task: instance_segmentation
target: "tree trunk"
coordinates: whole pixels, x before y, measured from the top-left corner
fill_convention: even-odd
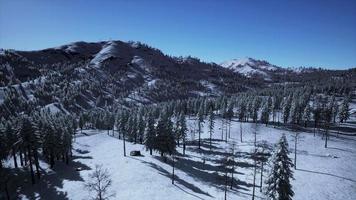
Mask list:
[[[210,146],[210,152],[212,149],[212,129],[210,129],[210,136],[209,140]]]
[[[138,143],[137,142],[137,133],[135,133],[134,136],[134,144]]]
[[[126,152],[125,139],[125,133],[123,133],[123,143],[124,153],[124,157],[126,157]]]
[[[255,159],[254,173],[253,180],[253,187],[252,200],[256,199],[255,198],[255,189],[256,183],[255,185],[256,179],[256,171],[257,165],[256,167],[257,164]]]
[[[172,184],[174,184],[174,179],[175,173],[174,175],[175,170],[174,172],[175,169],[174,156],[172,156],[172,164],[173,168],[172,175]]]
[[[202,148],[201,147],[201,123],[199,120],[198,125],[198,127],[199,131],[198,129],[199,133],[197,134],[199,134],[198,145],[198,149]]]
[[[183,155],[185,155],[186,146],[186,142],[184,137],[183,139]]]
[[[24,166],[25,165],[26,167],[27,164],[27,162],[28,158],[27,160],[26,150],[23,150]]]
[[[233,189],[234,175],[234,161],[233,163],[231,175],[231,178],[230,189]]]
[[[324,147],[327,148],[328,136],[328,131],[326,128],[325,137],[325,142]]]
[[[68,152],[66,152],[65,155],[66,164],[68,165],[69,163],[69,159]]]
[[[224,199],[226,200],[227,198],[227,183],[228,185],[227,181],[228,182],[227,178],[228,180],[227,175],[227,167],[225,167],[225,190]]]
[[[13,146],[12,151],[14,163],[15,168],[18,168],[17,160],[15,148]]]
[[[33,150],[35,162],[36,171],[38,179],[40,179],[40,174],[39,167],[40,169],[39,165],[38,156],[37,150]]]
[[[32,164],[31,149],[29,145],[28,148],[28,153],[29,163],[30,167],[31,179],[32,184],[35,184],[34,173]]]
[[[263,176],[263,170],[264,164],[265,163],[261,162],[261,170],[260,183],[260,192],[262,192]]]
[[[19,153],[20,158],[20,162],[21,166],[25,165],[23,163],[23,159],[22,150],[20,150]]]
[[[227,123],[224,125],[226,125],[225,136],[225,143],[227,143],[228,135],[228,130]]]
[[[221,122],[221,140],[223,140],[223,130],[224,124],[224,120],[222,117]]]
[[[231,118],[229,121],[229,126],[228,137],[231,138],[230,134],[231,132]]]
[[[50,168],[53,169],[54,165],[54,155],[51,149],[50,158]]]
[[[242,137],[242,122],[240,122],[240,142],[242,143],[243,142]]]
[[[295,139],[295,143],[294,158],[294,169],[296,169],[297,163],[297,142],[298,136],[296,132]]]
[[[148,149],[150,150],[150,155],[152,155],[152,148]]]

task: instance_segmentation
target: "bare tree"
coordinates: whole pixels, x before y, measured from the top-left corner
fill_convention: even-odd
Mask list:
[[[90,199],[95,200],[107,200],[116,195],[110,191],[109,190],[110,186],[112,185],[112,181],[108,172],[107,169],[103,169],[101,165],[96,165],[95,167],[95,171],[89,175],[90,179],[86,184],[85,182],[85,188],[91,192],[95,192],[95,196],[90,198]]]

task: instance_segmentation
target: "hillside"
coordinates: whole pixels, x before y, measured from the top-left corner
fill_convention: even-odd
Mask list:
[[[109,41],[94,43],[78,42],[58,47],[35,51],[21,51],[5,50],[0,56],[0,82],[4,87],[0,87],[0,98],[3,102],[5,90],[10,90],[9,85],[13,87],[19,95],[23,96],[24,101],[32,100],[42,106],[54,103],[72,112],[115,104],[129,106],[133,104],[145,104],[170,100],[202,96],[217,96],[223,94],[231,94],[248,90],[249,88],[264,87],[256,81],[250,80],[238,74],[214,64],[201,62],[199,59],[190,57],[180,58],[164,55],[161,51],[140,43],[134,42]]]
[[[58,47],[35,51],[2,50],[0,56],[0,102],[7,102],[12,101],[10,96],[20,96],[20,102],[14,105],[32,104],[25,107],[34,107],[38,105],[42,107],[54,106],[58,109],[76,113],[93,108],[111,106],[117,107],[122,106],[131,107],[132,105],[147,104],[177,99],[185,99],[193,97],[231,95],[240,92],[259,90],[268,88],[276,84],[287,83],[300,87],[307,84],[316,86],[322,89],[339,88],[343,91],[347,87],[355,88],[355,70],[334,70],[312,69],[295,71],[276,66],[264,61],[249,58],[242,60],[233,60],[220,65],[202,62],[198,58],[188,57],[175,57],[167,56],[159,50],[138,42],[105,41],[96,43],[82,42],[76,42]],[[3,113],[17,112],[16,108],[0,108]]]
[[[19,177],[25,179],[17,193],[24,199],[38,198],[45,199],[86,199],[90,193],[84,189],[84,182],[89,180],[88,174],[92,172],[96,164],[102,165],[108,171],[114,183],[110,189],[116,194],[114,199],[126,199],[139,200],[144,198],[152,200],[159,199],[224,199],[224,159],[231,155],[233,144],[235,149],[234,158],[236,162],[233,189],[230,189],[230,167],[228,177],[229,185],[227,199],[250,199],[252,192],[254,163],[252,157],[254,136],[253,132],[257,130],[257,145],[265,144],[271,149],[282,134],[287,134],[292,160],[294,151],[294,132],[281,127],[277,128],[270,126],[259,125],[255,128],[254,123],[242,123],[243,137],[243,142],[240,142],[240,122],[233,120],[231,134],[226,144],[221,138],[221,134],[218,125],[214,130],[212,150],[209,150],[209,140],[208,127],[204,126],[202,137],[203,143],[201,151],[197,148],[197,143],[190,143],[187,147],[186,155],[182,155],[182,146],[178,147],[175,164],[175,183],[171,184],[172,168],[172,162],[170,158],[166,163],[156,152],[152,157],[144,146],[139,144],[126,143],[127,152],[134,150],[139,150],[143,153],[143,157],[123,156],[123,141],[106,135],[106,131],[94,130],[82,130],[86,135],[79,135],[74,145],[74,156],[69,166],[59,163],[52,171],[46,163],[41,163],[44,173],[41,183],[31,186],[25,172],[18,171]],[[297,153],[298,160],[297,168],[294,172],[293,189],[295,193],[294,200],[300,200],[311,199],[315,200],[334,199],[353,200],[354,196],[356,178],[355,173],[355,141],[349,137],[332,135],[326,150],[320,133],[315,136],[306,130],[300,132]],[[260,192],[260,163],[258,166],[256,188],[256,198],[260,199],[264,196]],[[263,181],[266,180],[270,166],[265,164],[263,176]],[[197,121],[192,118],[189,122],[189,127],[197,129]],[[189,134],[189,141],[193,141],[194,136]],[[218,118],[215,123],[221,124]],[[12,161],[8,160],[10,166]]]

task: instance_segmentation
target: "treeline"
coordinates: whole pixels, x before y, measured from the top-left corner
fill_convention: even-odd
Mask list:
[[[35,171],[39,180],[40,178],[39,154],[48,162],[51,168],[55,166],[55,161],[61,160],[68,164],[72,153],[72,142],[77,126],[76,120],[71,116],[58,113],[59,114],[51,114],[47,111],[43,111],[39,112],[36,112],[30,115],[23,114],[16,117],[11,117],[6,120],[3,117],[0,122],[0,169],[4,168],[2,162],[12,155],[15,168],[21,167],[30,168],[31,180],[34,185],[35,182]],[[19,156],[20,163],[18,163],[18,158]]]
[[[72,147],[72,142],[77,129],[92,128],[108,130],[108,133],[123,139],[124,145],[126,141],[144,144],[149,152],[157,151],[162,155],[173,154],[177,145],[183,145],[183,153],[185,153],[185,146],[188,139],[187,117],[195,119],[197,129],[192,131],[190,139],[198,143],[199,149],[201,145],[201,136],[203,123],[207,122],[210,138],[210,142],[214,131],[216,117],[221,117],[221,139],[230,137],[231,121],[235,117],[242,121],[261,122],[267,125],[271,123],[289,123],[307,126],[313,121],[314,127],[326,127],[335,122],[345,122],[349,117],[349,96],[344,97],[341,103],[333,96],[314,94],[309,89],[300,89],[283,93],[272,93],[268,96],[262,96],[257,93],[245,93],[228,97],[224,96],[217,98],[196,98],[184,100],[171,101],[162,103],[129,108],[108,106],[103,109],[99,108],[76,114],[52,114],[45,110],[34,111],[30,114],[24,112],[11,115],[6,118],[2,118],[0,124],[0,153],[1,167],[4,160],[11,156],[14,161],[14,166],[18,168],[17,157],[20,157],[20,165],[31,167],[31,181],[35,183],[33,165],[39,177],[38,160],[40,153],[53,168],[55,161],[61,160],[69,164]]]

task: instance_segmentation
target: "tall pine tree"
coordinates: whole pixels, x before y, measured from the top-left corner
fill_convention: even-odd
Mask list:
[[[277,144],[274,154],[271,159],[271,170],[267,180],[266,181],[267,186],[265,192],[267,199],[272,200],[292,200],[294,193],[290,181],[293,177],[293,173],[291,169],[293,166],[292,160],[288,156],[289,152],[288,148],[288,144],[285,135],[283,135]]]

